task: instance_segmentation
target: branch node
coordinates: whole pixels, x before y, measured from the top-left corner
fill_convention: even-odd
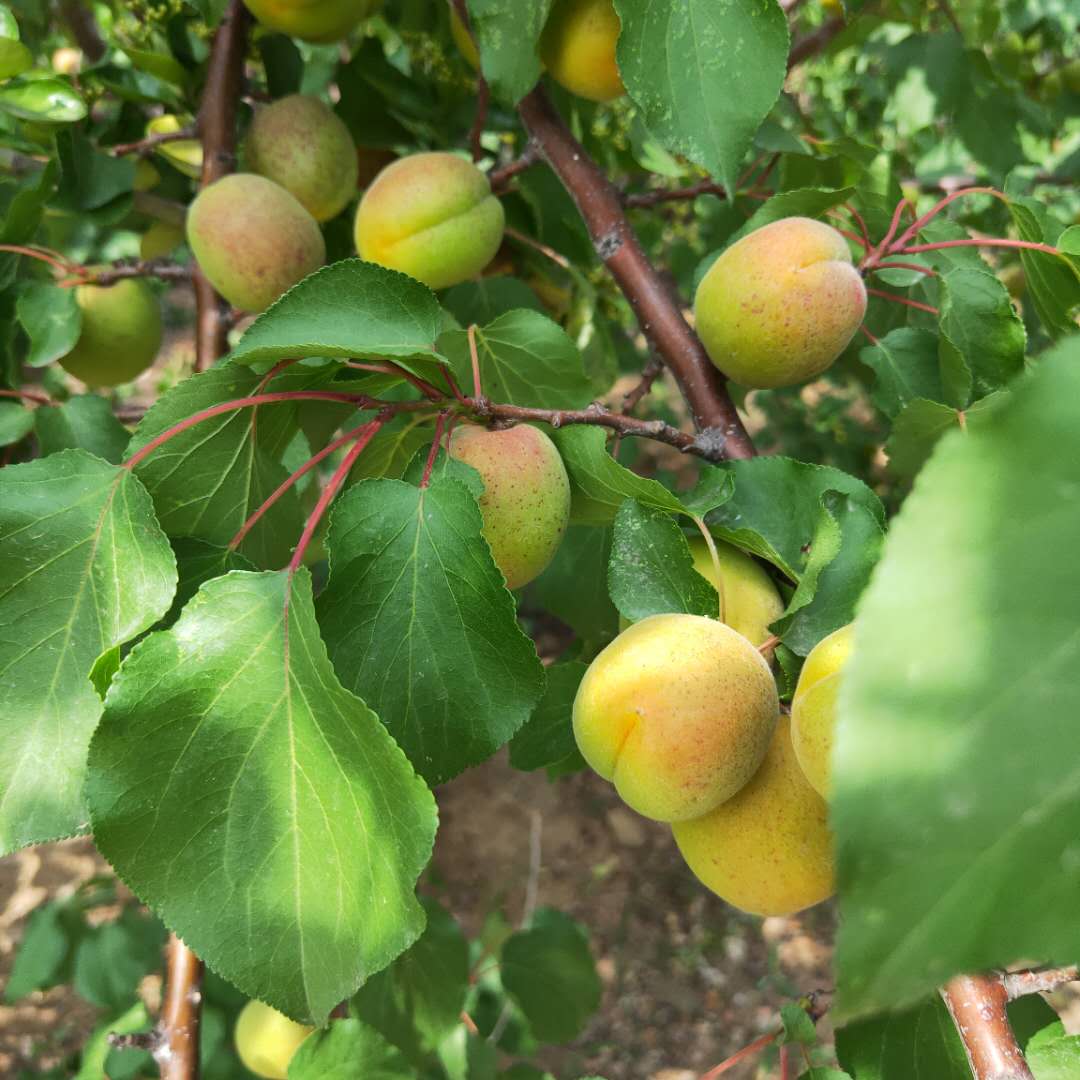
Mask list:
[[[610,231],[596,238],[594,246],[597,253],[601,260],[606,262],[618,253],[624,243],[620,230],[617,226]]]
[[[716,462],[724,460],[728,439],[728,435],[719,427],[707,427],[698,432],[687,450],[695,451],[708,460]]]

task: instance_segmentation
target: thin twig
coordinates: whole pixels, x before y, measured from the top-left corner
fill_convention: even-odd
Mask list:
[[[84,271],[57,283],[62,287],[71,287],[86,285],[108,286],[125,279],[151,277],[168,281],[190,281],[192,277],[192,268],[162,258],[151,260],[126,260],[115,263],[104,269],[83,268]]]
[[[867,294],[886,300],[936,315],[939,315],[939,309],[931,305],[916,301],[882,290],[868,287],[866,290]]]
[[[135,154],[141,157],[149,155],[160,145],[176,141],[191,140],[198,137],[198,125],[190,125],[173,131],[153,133],[135,141],[113,145],[107,149],[116,157]]]
[[[31,391],[21,390],[14,390],[0,389],[0,397],[26,400],[39,405],[48,406],[55,406],[59,404],[46,395]]]
[[[698,1080],[714,1080],[730,1070],[736,1065],[747,1058],[763,1050],[779,1037],[780,1032],[776,1031],[762,1036],[747,1045],[701,1076]]]
[[[622,415],[630,415],[642,399],[649,394],[655,381],[663,373],[663,364],[658,358],[652,357],[643,369],[640,380],[631,390],[624,395],[622,410]]]
[[[724,200],[727,196],[725,188],[711,179],[706,179],[692,185],[676,189],[663,189],[623,195],[624,206],[637,209],[648,208],[665,202],[691,200],[707,193]]]
[[[469,143],[473,160],[478,163],[486,155],[482,143],[482,137],[486,126],[490,101],[490,89],[487,82],[482,73],[478,72],[477,103],[473,122],[469,135]]]
[[[1071,982],[1080,981],[1080,965],[1069,966],[1049,969],[1033,969],[1014,972],[1002,972],[1001,978],[1010,1001],[1033,994],[1052,992]]]
[[[539,252],[564,269],[568,270],[572,267],[570,261],[554,249],[540,241],[512,227],[505,227],[505,235],[514,240]]]
[[[510,181],[542,160],[542,155],[531,139],[525,146],[521,154],[515,159],[502,166],[492,169],[488,175],[492,190],[497,195],[505,194],[510,189]]]

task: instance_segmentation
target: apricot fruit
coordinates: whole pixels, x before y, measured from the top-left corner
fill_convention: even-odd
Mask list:
[[[297,1023],[271,1007],[257,1000],[250,1000],[239,1013],[234,1030],[234,1039],[237,1053],[243,1065],[254,1074],[267,1080],[287,1080],[289,1064],[300,1045],[312,1032],[314,1028]]]
[[[774,583],[766,572],[752,557],[730,544],[720,541],[715,541],[720,570],[719,581],[708,546],[702,538],[689,541],[695,570],[709,581],[721,593],[724,613],[723,621],[749,640],[754,646],[759,646],[771,636],[769,625],[783,614],[784,604]]]
[[[556,82],[575,95],[597,102],[611,101],[626,92],[616,61],[616,48],[621,28],[621,24],[612,0],[556,0],[540,40],[541,59]]]
[[[355,222],[355,241],[361,258],[408,274],[436,290],[457,284],[479,274],[495,255],[503,238],[505,220],[502,205],[492,193],[487,177],[471,163],[450,153],[430,152],[403,157],[385,168],[368,187],[361,200]]]
[[[249,170],[277,183],[295,197],[318,222],[330,220],[343,210],[353,196],[357,185],[358,161],[353,140],[344,122],[320,99],[306,95],[292,94],[257,110],[245,141],[245,161]]]
[[[326,258],[325,244],[317,223],[298,201],[282,187],[263,177],[244,172],[227,176],[202,190],[188,209],[187,240],[201,268],[214,287],[233,306],[249,312],[261,312],[296,283],[320,267]]]
[[[184,174],[192,178],[198,179],[202,173],[203,157],[202,145],[198,138],[169,140],[158,145],[155,152]],[[181,131],[186,126],[177,115],[164,114],[153,118],[146,125],[146,135],[171,134]]]
[[[246,7],[264,27],[314,43],[330,43],[345,37],[362,20],[374,12],[379,5],[379,0],[244,0]]]
[[[792,701],[791,724],[793,746],[800,765],[809,782],[822,797],[828,798],[831,790],[831,764],[838,700],[843,670],[850,656],[853,642],[853,628],[850,624],[825,637],[809,653],[802,669]]]
[[[570,514],[570,483],[564,464],[552,440],[539,429],[524,424],[501,430],[490,430],[474,425],[460,425],[454,429],[449,442],[449,455],[477,469],[485,485],[479,503],[483,518],[483,534],[509,589],[516,589],[533,580],[550,564],[565,534]]]
[[[151,260],[163,257],[169,254],[183,242],[185,237],[185,231],[182,226],[162,221],[155,221],[149,226],[140,239],[140,258],[144,260]]]
[[[673,833],[683,858],[700,881],[729,904],[749,913],[765,916],[787,916],[827,899],[834,891],[834,844],[828,824],[826,803],[807,781],[794,755],[788,718],[781,716],[760,769],[735,796],[700,818],[673,824]]]
[[[867,293],[843,235],[827,225],[807,218],[791,217],[768,224],[737,241],[718,257],[699,283],[694,304],[697,331],[714,365],[736,383],[751,388],[773,388],[795,384],[818,376],[834,362],[856,333],[866,311]]]
[[[580,685],[573,707],[573,729],[578,746],[587,763],[602,777],[612,782],[623,801],[643,816],[663,822],[683,821],[704,815],[737,793],[757,771],[769,746],[780,705],[770,667],[747,638],[717,620],[686,614],[664,614],[647,617],[626,629],[592,661]]]
[[[110,286],[84,285],[76,287],[76,300],[82,314],[82,329],[75,347],[59,361],[64,369],[91,387],[113,387],[131,381],[150,366],[158,353],[162,340],[162,321],[158,301],[150,286],[142,279],[132,278],[119,281]]]

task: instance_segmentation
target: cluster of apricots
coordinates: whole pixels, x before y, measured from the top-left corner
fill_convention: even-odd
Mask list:
[[[826,798],[830,789],[830,763],[840,677],[851,650],[850,625],[821,640],[806,659],[793,699],[790,717],[782,713],[771,668],[762,650],[769,638],[769,626],[784,608],[769,574],[748,555],[721,541],[691,543],[695,569],[718,589],[721,607],[718,620],[690,614],[657,614],[626,627],[591,663],[580,685],[572,710],[575,739],[589,766],[612,783],[625,803],[644,817],[670,824],[682,855],[699,879],[728,903],[757,915],[789,915],[826,899],[833,893],[834,861]]]

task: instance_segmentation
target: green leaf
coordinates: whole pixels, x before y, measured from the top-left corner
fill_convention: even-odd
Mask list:
[[[417,421],[407,415],[400,415],[383,427],[367,446],[350,473],[349,484],[368,478],[399,479],[421,448],[429,447],[433,439],[431,424]]]
[[[814,1045],[819,1041],[814,1021],[803,1006],[795,1003],[788,1003],[781,1006],[780,1014],[783,1031],[781,1041],[786,1044],[798,1044],[809,1047]]]
[[[81,449],[114,464],[120,464],[131,435],[115,417],[108,399],[95,394],[75,396],[58,405],[39,408],[36,412],[36,430],[43,457],[67,449]]]
[[[173,540],[172,545],[176,558],[179,578],[176,593],[171,608],[162,621],[164,627],[175,622],[184,607],[206,582],[225,575],[235,570],[254,571],[258,568],[237,552],[190,537],[184,537]]]
[[[122,196],[132,192],[136,167],[131,159],[119,158],[100,152],[89,138],[78,128],[60,132],[55,139],[60,167],[60,180],[55,202],[72,213],[81,213],[102,208]]]
[[[576,1038],[599,1005],[602,989],[584,929],[572,918],[552,908],[541,908],[536,912],[531,928],[514,933],[502,947],[501,976],[503,985],[521,1007],[536,1038],[544,1042],[565,1043]]]
[[[297,429],[297,401],[237,409],[203,421],[159,447],[135,468],[151,495],[162,526],[171,537],[195,537],[225,548],[248,518],[289,475],[279,461]],[[160,434],[203,409],[253,395],[263,378],[245,366],[226,363],[184,380],[160,398],[145,415],[132,438],[128,451],[129,458]],[[285,566],[302,529],[302,514],[296,490],[291,488],[255,525],[238,549],[257,566],[268,569]],[[306,388],[320,381],[319,372],[301,371],[279,375],[265,390],[273,392]]]
[[[30,50],[20,42],[6,38],[0,38],[0,79],[7,79],[13,76],[19,75],[31,68],[34,63],[34,57]]]
[[[41,460],[0,469],[0,682],[4,687],[4,707],[0,715],[0,851],[70,835],[83,829],[86,817],[81,794],[87,747],[102,706],[88,677],[99,655],[144,631],[168,608],[176,583],[175,563],[142,485],[128,473],[80,451],[65,451]]]
[[[319,602],[319,617],[335,667],[348,686],[374,708],[417,768],[431,783],[443,781],[490,756],[523,725],[543,691],[543,672],[533,645],[516,624],[514,602],[481,536],[482,518],[474,496],[458,481],[435,474],[427,490],[394,480],[365,480],[346,493],[335,508],[329,530],[330,580]]]
[[[816,219],[822,217],[829,210],[851,200],[855,193],[854,187],[842,187],[837,189],[814,188],[801,188],[782,192],[764,201],[745,223],[727,238],[724,247],[729,247],[743,237],[770,223],[792,216],[802,216]]]
[[[17,21],[8,4],[0,4],[0,38],[17,41],[20,40],[20,30]]]
[[[334,1006],[416,940],[424,922],[413,892],[415,881],[430,855],[436,823],[434,800],[372,711],[339,684],[326,655],[314,616],[309,573],[233,573],[205,584],[172,629],[150,635],[131,652],[109,691],[106,712],[92,742],[86,791],[97,847],[134,891],[214,969],[243,991],[301,1021],[322,1024]]]
[[[9,1004],[17,1001],[36,990],[47,988],[57,981],[69,952],[69,937],[62,920],[63,902],[47,901],[32,912],[23,931],[3,993],[3,1001]]]
[[[556,764],[573,755],[577,749],[572,727],[572,706],[579,685],[588,666],[578,660],[552,664],[547,670],[547,683],[545,692],[525,726],[516,733],[510,744],[510,763],[516,769],[527,771]]]
[[[618,463],[607,451],[605,430],[591,424],[553,430],[551,434],[562,456],[571,480],[574,501],[572,512],[573,520],[597,524],[610,524],[624,501],[631,497],[646,506],[672,513],[683,512],[683,505],[678,498],[657,481],[638,476]]]
[[[1057,1038],[1028,1049],[1026,1057],[1036,1080],[1071,1080],[1080,1074],[1080,1035],[1062,1035]]]
[[[956,410],[935,401],[916,399],[908,403],[895,420],[892,432],[886,446],[890,468],[896,475],[906,478],[913,478],[930,455],[939,439],[948,431],[981,424],[993,409],[1008,398],[1007,392],[1001,391],[976,401],[968,410]]]
[[[882,562],[860,607],[855,653],[842,690],[834,769],[833,821],[838,843],[841,919],[838,950],[840,1006],[847,1015],[903,1006],[955,974],[1019,959],[1071,959],[1078,951],[1075,923],[1068,914],[1080,884],[1080,861],[1075,857],[1080,795],[1074,701],[1080,689],[1080,651],[1073,600],[1080,586],[1076,560],[1048,555],[1070,551],[1080,528],[1080,497],[1072,448],[1080,421],[1080,339],[1074,338],[1047,355],[979,429],[944,437],[893,525]]]
[[[537,44],[554,0],[467,0],[472,31],[478,46],[483,73],[497,97],[515,106],[535,85],[542,73]]]
[[[0,403],[0,447],[5,447],[21,441],[35,427],[35,412],[19,402],[4,398]]]
[[[111,1046],[109,1036],[114,1033],[122,1035],[148,1030],[152,1024],[145,1005],[140,1000],[119,1016],[98,1026],[83,1045],[78,1070],[72,1080],[119,1080],[132,1074],[126,1072],[122,1074],[112,1066],[115,1052]],[[152,1065],[153,1061],[146,1051],[134,1051],[129,1049],[124,1051],[124,1060],[135,1058],[135,1065]]]
[[[999,279],[989,272],[962,268],[941,275],[940,326],[941,333],[940,354],[949,403],[958,408],[965,408],[971,401],[1001,389],[1023,369],[1026,335],[1023,324],[1013,307],[1008,292]]]
[[[683,154],[716,176],[730,192],[736,190],[739,167],[757,130],[777,101],[786,73],[789,39],[786,16],[775,0],[759,0],[751,4],[717,4],[712,0],[686,0],[680,5],[656,4],[648,0],[615,0],[622,27],[617,50],[618,64],[631,98],[640,106],[646,125],[672,151]]]
[[[611,597],[621,615],[632,623],[650,615],[674,612],[718,618],[719,602],[717,590],[696,571],[685,534],[670,514],[645,507],[629,498],[619,510],[615,518],[612,548],[608,569],[608,586]]]
[[[288,1066],[288,1080],[414,1080],[416,1073],[399,1051],[376,1031],[357,1019],[340,1019],[332,1022],[326,1029],[315,1032],[302,1042]]]
[[[857,1080],[909,1080],[920,1077],[936,1080],[971,1080],[971,1070],[964,1047],[952,1018],[939,995],[935,994],[912,1008],[894,1013],[888,1013],[844,1025],[835,1032],[836,1052],[841,1065]],[[1053,1011],[1040,997],[1028,997],[1008,1005],[1009,1019],[1022,1048],[1040,1027],[1056,1017]]]
[[[20,293],[16,306],[16,314],[30,341],[30,348],[24,362],[31,367],[45,366],[67,355],[74,347],[81,333],[82,317],[76,298],[76,289],[63,288],[42,282],[32,282]]]
[[[612,528],[571,524],[551,564],[526,590],[526,596],[566,624],[579,636],[590,642],[602,642],[616,634],[618,615],[607,590],[607,570],[612,540]]]
[[[67,82],[57,78],[27,80],[13,80],[0,88],[0,110],[20,120],[43,123],[72,124],[87,117],[87,107],[82,99]]]
[[[876,406],[893,419],[912,401],[920,398],[938,402],[944,396],[938,354],[938,336],[931,331],[907,327],[900,327],[891,331],[874,344],[860,350],[859,359],[874,371],[876,377],[872,395]]]
[[[447,290],[442,299],[443,305],[463,328],[473,324],[482,326],[491,322],[498,317],[516,309],[529,309],[545,315],[545,308],[536,293],[529,285],[517,278],[506,276],[495,276],[462,283]]]
[[[139,984],[144,977],[160,968],[165,931],[159,922],[135,908],[129,907],[124,909],[119,918],[92,929],[79,943],[75,956],[74,987],[83,999],[104,1009],[120,1010],[137,997]]]
[[[351,1001],[351,1012],[413,1058],[433,1049],[444,1036],[459,1024],[469,985],[469,964],[468,943],[454,918],[436,901],[425,899],[424,904],[428,924],[419,940],[390,966],[368,980]]]
[[[320,269],[290,290],[254,321],[231,354],[233,361],[243,364],[298,357],[394,359],[418,375],[428,373],[409,358],[435,358],[435,342],[442,327],[442,313],[434,294],[425,285],[401,273],[353,258]]]
[[[576,409],[588,404],[593,395],[592,385],[585,371],[580,351],[562,328],[545,316],[534,311],[521,309],[506,313],[475,332],[483,393],[491,400],[523,406],[558,409]],[[452,331],[440,337],[439,348],[448,357],[459,386],[472,392],[473,380],[470,351],[466,331]]]

